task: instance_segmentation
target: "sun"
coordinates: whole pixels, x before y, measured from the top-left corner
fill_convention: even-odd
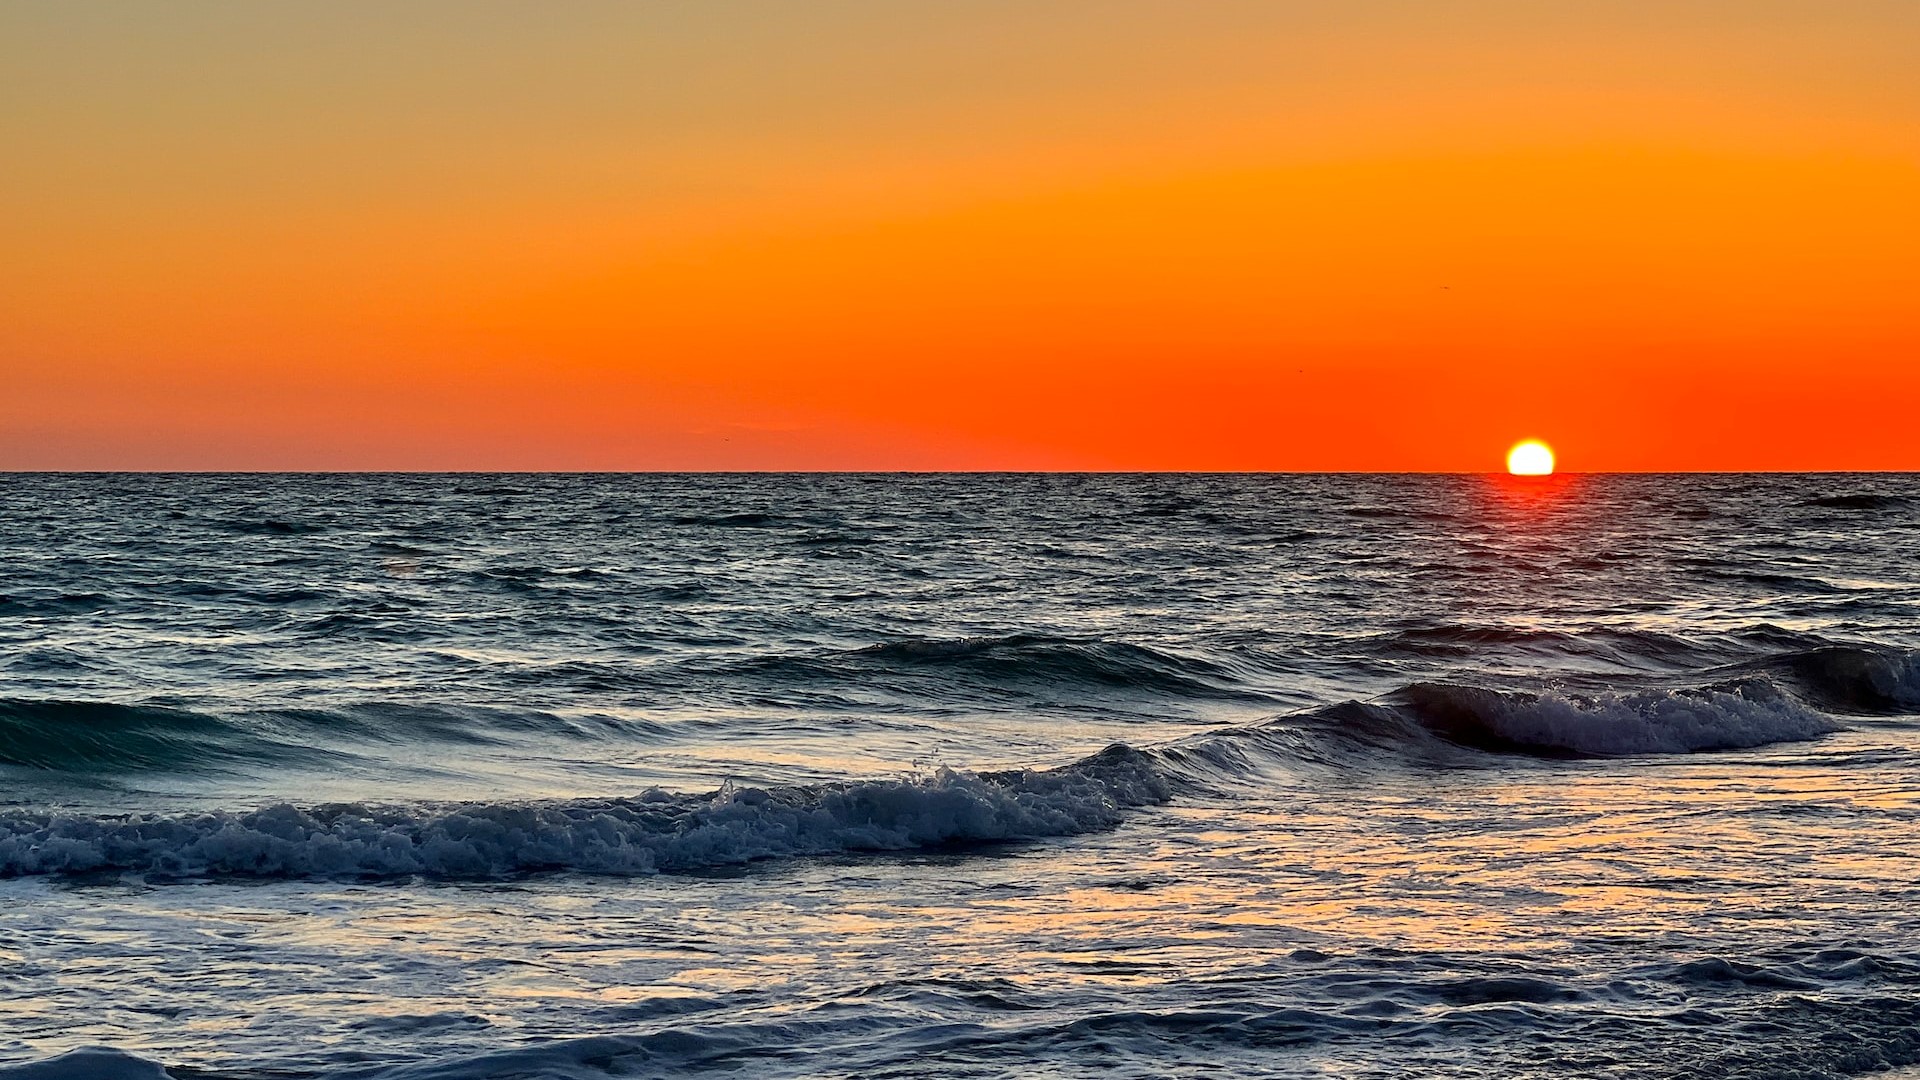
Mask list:
[[[1550,447],[1538,440],[1525,440],[1513,446],[1507,456],[1507,472],[1517,476],[1544,476],[1553,474],[1555,466],[1554,454]]]

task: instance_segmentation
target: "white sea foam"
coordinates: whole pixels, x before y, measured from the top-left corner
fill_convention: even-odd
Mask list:
[[[1414,684],[1376,705],[1351,704],[1208,736],[1147,754],[1120,745],[1060,769],[983,774],[946,770],[922,777],[781,788],[729,788],[701,797],[652,790],[635,798],[539,803],[474,803],[397,806],[281,804],[248,811],[103,816],[19,809],[0,811],[0,876],[132,872],[167,878],[231,875],[271,877],[406,876],[481,878],[543,870],[632,875],[733,864],[769,857],[912,849],[954,843],[1018,840],[1077,834],[1116,826],[1127,808],[1167,800],[1173,779],[1201,763],[1243,773],[1247,748],[1304,760],[1317,760],[1313,731],[1359,736],[1363,745],[1388,753],[1434,737],[1469,748],[1554,755],[1614,756],[1732,749],[1820,737],[1840,726],[1758,677],[1711,688],[1582,696],[1518,694],[1453,684]]]
[[[1168,792],[1144,754],[1118,746],[1062,769],[980,775],[946,770],[921,778],[789,788],[730,788],[699,798],[652,791],[637,798],[534,804],[462,804],[434,807],[337,805],[307,808],[284,804],[251,811],[112,816],[16,811],[0,813],[0,876],[125,871],[168,877],[231,875],[278,877],[416,875],[486,877],[540,869],[627,875],[740,863],[760,858],[860,850],[901,850],[949,843],[1015,840],[1065,835],[1113,827],[1127,807],[1166,799]]]

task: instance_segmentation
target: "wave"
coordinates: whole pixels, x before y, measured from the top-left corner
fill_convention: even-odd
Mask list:
[[[175,1080],[161,1064],[116,1049],[104,1047],[83,1047],[56,1056],[21,1064],[0,1066],[0,1080]]]
[[[1258,693],[1242,685],[1224,666],[1209,661],[1129,643],[1027,634],[944,638],[914,638],[876,644],[843,655],[854,663],[900,669],[935,669],[990,680],[997,686],[1045,683],[1148,689],[1202,697],[1253,697]]]
[[[1769,590],[1787,590],[1805,593],[1824,594],[1845,594],[1850,590],[1814,576],[1780,572],[1736,569],[1711,568],[1705,571],[1707,575],[1722,580],[1763,587]]]
[[[1920,710],[1920,651],[1883,646],[1826,645],[1784,653],[1746,666],[1776,674],[1812,702],[1826,709],[1848,713],[1883,714]]]
[[[1470,765],[1490,754],[1564,760],[1726,751],[1815,739],[1842,729],[1841,725],[1794,699],[1761,677],[1712,687],[1591,695],[1513,692],[1460,684],[1415,683],[1374,701],[1349,701],[1185,739],[1154,751],[1175,783],[1205,789],[1263,779],[1273,767],[1322,766],[1344,769],[1400,764]]]
[[[631,875],[729,865],[778,856],[905,850],[945,845],[1038,839],[1112,828],[1129,808],[1168,801],[1172,790],[1146,754],[1118,745],[1063,768],[973,774],[945,769],[926,777],[773,788],[729,788],[695,797],[652,790],[633,798],[541,803],[471,803],[408,807],[337,804],[306,808],[283,804],[246,812],[98,815],[0,809],[0,876],[130,872],[161,879],[221,876],[276,878],[421,876],[477,880],[538,871]]]
[[[318,600],[338,599],[338,592],[303,587],[259,588],[234,587],[210,582],[180,579],[157,584],[156,590],[169,596],[253,603],[271,606],[292,605]]]
[[[1059,700],[1064,694],[1111,701],[1118,692],[1133,704],[1162,700],[1252,701],[1270,705],[1274,700],[1225,664],[1130,643],[1039,634],[1016,634],[942,638],[904,638],[851,649],[823,649],[725,660],[688,669],[704,677],[747,680],[786,695],[824,687],[839,691],[854,687],[906,695],[916,702],[950,705],[988,700],[1000,707],[1010,700]]]
[[[670,519],[672,524],[680,526],[698,526],[732,528],[758,528],[779,526],[787,523],[788,519],[765,512],[738,512],[734,513],[698,515],[680,515]]]
[[[1549,756],[1605,757],[1743,749],[1782,742],[1810,740],[1840,730],[1840,725],[1784,693],[1766,679],[1754,678],[1713,687],[1592,695],[1508,692],[1444,683],[1416,683],[1391,696],[1384,707],[1402,713],[1426,731],[1453,744],[1479,750]]]
[[[1417,682],[1368,703],[1350,702],[1274,721],[1283,728],[1335,726],[1371,736],[1380,747],[1443,743],[1479,750],[1549,756],[1606,756],[1740,748],[1825,734],[1839,725],[1825,715],[1920,714],[1920,651],[1873,644],[1842,644],[1769,626],[1696,640],[1640,631],[1595,630],[1574,633],[1452,625],[1409,629],[1375,644],[1400,652],[1508,649],[1580,656],[1639,667],[1649,680],[1671,677],[1659,672],[1721,661],[1704,671],[1719,682],[1694,688],[1528,693],[1447,682]],[[535,738],[655,741],[663,729],[641,721],[543,711],[373,702],[309,708],[198,711],[161,705],[0,697],[0,765],[76,773],[264,768],[356,757],[375,744],[511,745]],[[1117,690],[1131,705],[1171,699],[1273,703],[1261,657],[1205,659],[1127,643],[1034,634],[948,638],[907,638],[859,648],[729,661],[724,673],[794,689],[819,684],[889,689],[930,701],[984,695],[1003,708],[1008,698],[1075,696],[1095,706]],[[542,667],[527,676],[620,693],[634,686],[621,667],[572,664]],[[72,656],[24,657],[43,668],[78,663]],[[1314,761],[1332,752],[1317,744],[1294,748]],[[1770,650],[1756,659],[1725,663],[1758,647]]]
[[[1910,500],[1904,496],[1876,493],[1856,493],[1851,494],[1817,497],[1807,501],[1803,505],[1811,507],[1848,510],[1888,510],[1901,509],[1910,505]]]
[[[216,528],[239,534],[268,536],[283,535],[308,535],[326,532],[325,527],[312,523],[275,518],[218,519],[211,522]]]
[[[1445,624],[1410,628],[1371,639],[1371,647],[1387,656],[1471,660],[1506,654],[1578,666],[1596,661],[1653,674],[1689,671],[1735,679],[1761,674],[1786,686],[1804,701],[1821,709],[1852,714],[1884,714],[1920,710],[1920,651],[1881,644],[1839,642],[1813,634],[1762,624],[1735,631],[1689,636],[1637,629],[1597,626],[1574,630],[1550,630],[1469,624]],[[1808,579],[1783,579],[1802,584]]]
[[[0,617],[38,617],[96,613],[116,606],[118,600],[104,594],[90,592],[86,593],[66,593],[44,596],[10,596],[0,593]]]
[[[363,751],[385,754],[385,747],[428,743],[455,746],[504,746],[543,736],[583,741],[652,739],[665,730],[657,723],[598,714],[561,714],[545,711],[363,703],[325,708],[289,708],[222,714],[159,706],[93,701],[0,698],[0,765],[79,775],[155,771],[201,772],[268,769],[313,764],[337,764]]]
[[[1722,655],[1709,644],[1673,634],[1631,628],[1593,627],[1576,630],[1556,630],[1469,624],[1444,624],[1409,628],[1375,639],[1376,646],[1387,652],[1423,657],[1470,658],[1492,651],[1507,651],[1533,656],[1597,659],[1629,667],[1684,667],[1711,663]]]
[[[178,769],[215,769],[231,763],[289,761],[323,755],[317,749],[276,738],[243,724],[208,714],[170,708],[102,702],[0,698],[0,764],[44,770],[86,773]]]
[[[1145,751],[1119,744],[1062,768],[975,773],[944,769],[927,776],[782,787],[729,787],[701,796],[650,790],[635,797],[551,802],[486,802],[419,805],[277,805],[249,811],[91,815],[15,808],[0,810],[0,876],[131,872],[161,879],[208,877],[432,877],[479,880],[546,870],[626,875],[693,870],[769,858],[1040,839],[1113,828],[1133,809],[1299,766],[1376,767],[1490,753],[1575,758],[1729,750],[1821,737],[1840,726],[1758,676],[1711,687],[1592,696],[1506,692],[1468,685],[1417,682],[1374,702],[1352,701],[1204,734]],[[13,702],[9,714],[44,726],[54,717],[95,723],[110,736],[80,741],[82,760],[167,764],[187,734],[221,747],[217,717],[127,706],[95,714],[73,703],[47,703],[39,713]],[[151,729],[170,724],[181,731],[157,734]],[[28,759],[15,742],[10,760]]]

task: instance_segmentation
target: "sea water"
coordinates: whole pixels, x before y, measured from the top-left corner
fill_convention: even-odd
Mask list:
[[[1828,1077],[1912,1066],[1920,1051],[1920,479],[1905,476],[619,475],[15,475],[0,477],[0,1077],[365,1078],[740,1076]]]

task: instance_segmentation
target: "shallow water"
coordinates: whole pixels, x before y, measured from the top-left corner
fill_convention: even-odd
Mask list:
[[[418,1076],[788,1075],[1847,1076],[1920,1061],[1920,622],[1920,481],[1906,476],[1619,477],[1087,476],[10,476],[0,481],[0,973],[0,1059],[25,1075]]]

